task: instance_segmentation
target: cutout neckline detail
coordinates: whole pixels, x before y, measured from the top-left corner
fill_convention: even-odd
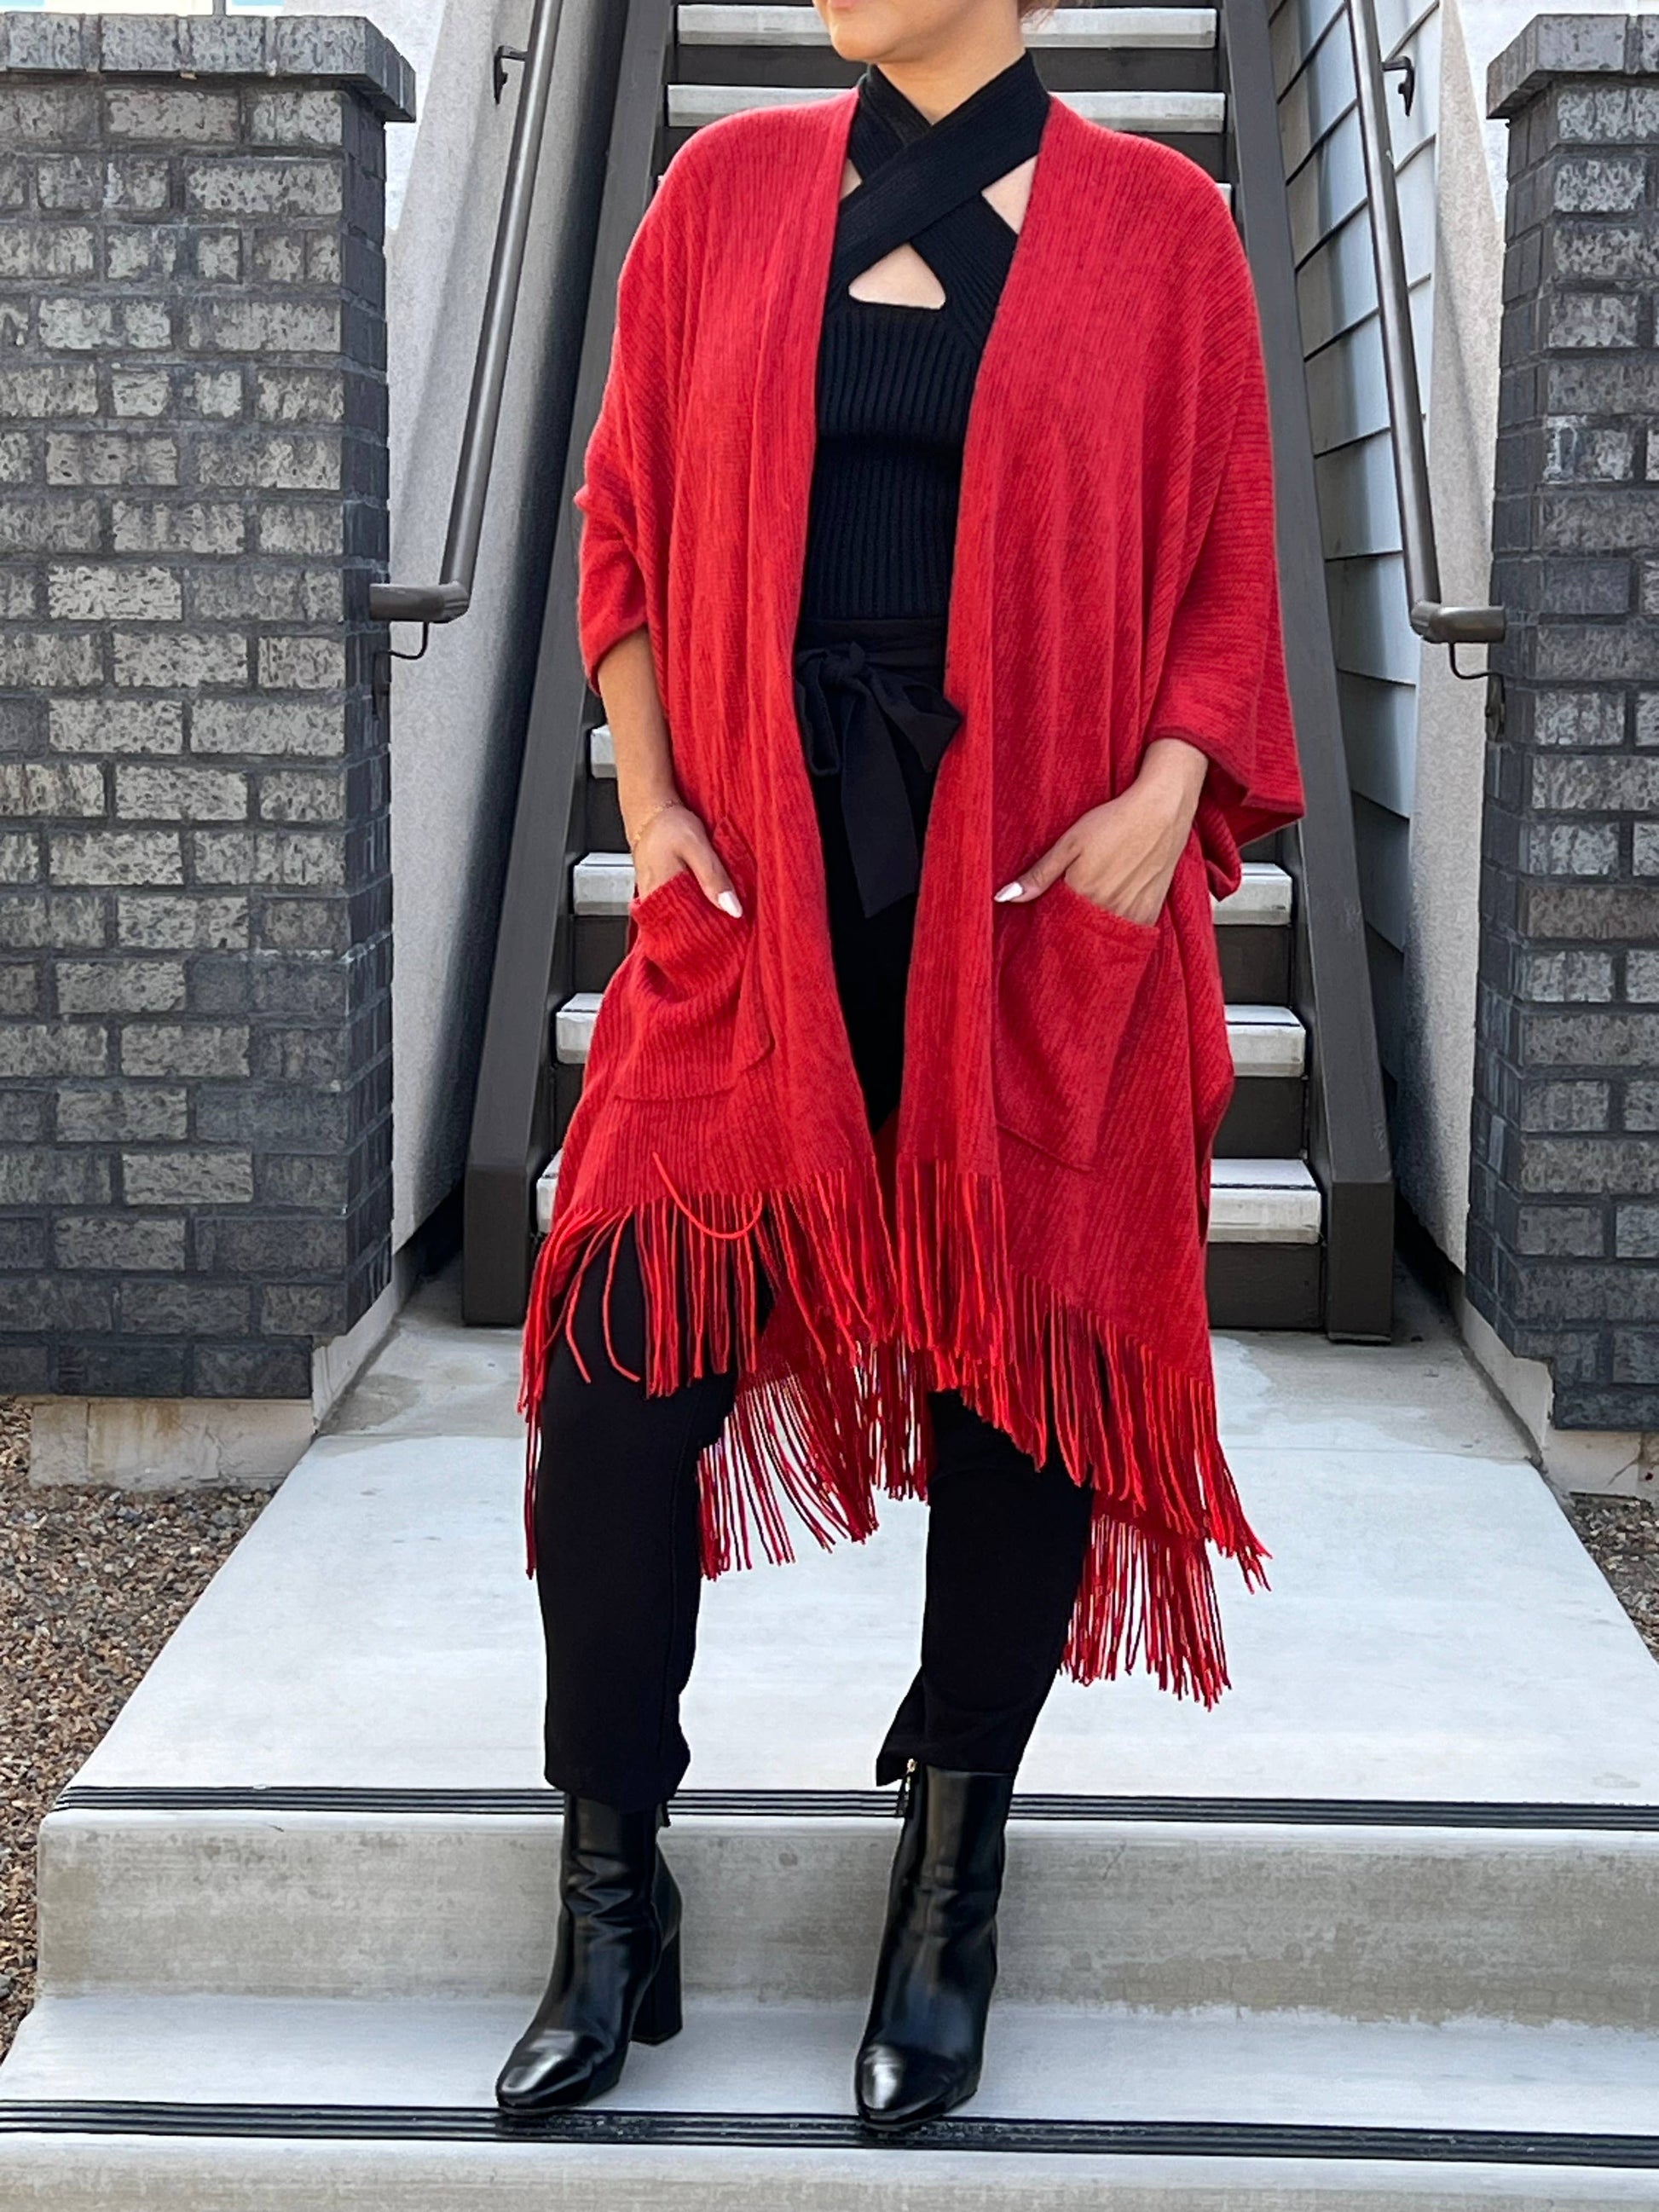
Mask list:
[[[1020,231],[985,195],[988,190],[1035,158],[1051,101],[1028,52],[932,124],[873,63],[862,73],[846,155],[857,181],[841,195],[831,289],[860,307],[883,307],[932,316],[951,311],[958,290],[980,291],[988,279],[999,289]],[[862,297],[851,288],[907,246],[925,265],[942,296],[934,301]]]

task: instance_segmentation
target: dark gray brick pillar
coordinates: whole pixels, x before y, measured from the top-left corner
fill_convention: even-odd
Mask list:
[[[1469,1296],[1512,1351],[1550,1364],[1557,1427],[1659,1431],[1659,16],[1540,16],[1492,66],[1492,112],[1510,118],[1510,158],[1493,595],[1510,608],[1504,731],[1489,750],[1482,860],[1480,981],[1468,1271]]]
[[[77,1397],[309,1399],[314,1346],[349,1328],[387,1281],[390,1210],[390,891],[386,725],[374,710],[366,588],[387,554],[382,124],[412,112],[411,72],[375,28],[354,18],[192,19],[0,15],[0,1389]]]

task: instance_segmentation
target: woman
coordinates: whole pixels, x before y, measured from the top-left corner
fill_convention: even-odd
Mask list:
[[[868,64],[854,93],[731,118],[702,131],[672,161],[626,260],[608,388],[586,458],[579,617],[585,664],[607,712],[637,882],[627,955],[603,999],[526,1326],[525,1407],[540,1431],[526,1504],[548,1650],[546,1777],[566,1796],[556,1956],[547,1995],[497,2084],[503,2107],[530,2114],[601,2094],[618,2079],[628,2044],[678,2032],[679,1899],[656,1841],[689,1758],[678,1709],[691,1663],[700,1574],[787,1547],[786,1502],[825,1540],[871,1531],[878,1494],[927,1496],[930,1516],[921,1664],[876,1763],[908,1791],[855,2096],[870,2125],[896,2133],[957,2105],[975,2087],[993,1977],[1005,1825],[1019,1758],[1058,1668],[1087,1681],[1141,1662],[1167,1687],[1212,1702],[1226,1682],[1206,1543],[1261,1573],[1216,1436],[1203,1273],[1209,1154],[1232,1081],[1210,901],[1238,883],[1240,844],[1297,817],[1302,803],[1282,676],[1261,350],[1247,268],[1215,185],[1179,155],[1088,124],[1046,94],[1020,40],[1026,0],[816,0],[840,54]]]

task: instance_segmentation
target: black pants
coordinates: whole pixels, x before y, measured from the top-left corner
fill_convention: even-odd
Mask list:
[[[588,1381],[562,1338],[553,1352],[544,1399],[535,1515],[538,1588],[547,1647],[546,1778],[556,1788],[633,1810],[662,1802],[678,1786],[690,1762],[678,1706],[692,1665],[701,1584],[696,1457],[720,1434],[736,1395],[733,1376],[708,1376],[655,1398],[617,1370],[603,1344],[604,1261],[586,1268],[574,1324]],[[877,1759],[877,1781],[894,1780],[909,1759],[946,1768],[1015,1771],[1061,1659],[1090,1532],[1090,1500],[1054,1455],[1041,1467],[949,1390],[930,1397],[934,1442],[920,1669],[901,1703]],[[865,914],[836,775],[820,771],[842,754],[843,722],[860,743],[877,742],[881,732],[849,694],[879,664],[902,682],[894,744],[919,849],[925,836],[933,772],[916,749],[936,747],[954,710],[942,691],[945,623],[813,621],[801,631],[805,655],[857,640],[865,674],[839,667],[832,714],[818,685],[806,687],[828,717],[805,732],[820,825],[838,990],[872,1130],[896,1108],[900,1095],[907,977],[917,899],[914,890]],[[643,1372],[643,1309],[635,1247],[624,1233],[611,1289],[611,1336],[620,1361]]]
[[[696,1456],[720,1432],[734,1401],[733,1376],[706,1376],[655,1397],[617,1369],[605,1349],[601,1311],[606,1264],[586,1267],[574,1324],[588,1381],[562,1337],[553,1354],[542,1406],[541,1455],[534,1495],[538,1582],[546,1644],[545,1775],[552,1787],[631,1810],[665,1801],[682,1780],[690,1759],[678,1707],[692,1666],[701,1585]],[[901,1702],[877,1761],[878,1782],[895,1779],[909,1759],[952,1769],[1014,1771],[1060,1662],[1088,1537],[1090,1499],[1054,1456],[1041,1468],[950,1390],[930,1397],[934,1437],[920,1669]],[[643,1372],[643,1307],[635,1248],[624,1232],[611,1285],[611,1343],[628,1368]]]

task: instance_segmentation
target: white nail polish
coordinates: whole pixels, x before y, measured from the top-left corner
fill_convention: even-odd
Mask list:
[[[1023,886],[1020,882],[1016,881],[1004,886],[994,895],[996,902],[1005,902],[1022,896]]]
[[[718,895],[717,902],[722,908],[735,918],[740,918],[742,912],[741,905],[735,892],[728,889]]]

